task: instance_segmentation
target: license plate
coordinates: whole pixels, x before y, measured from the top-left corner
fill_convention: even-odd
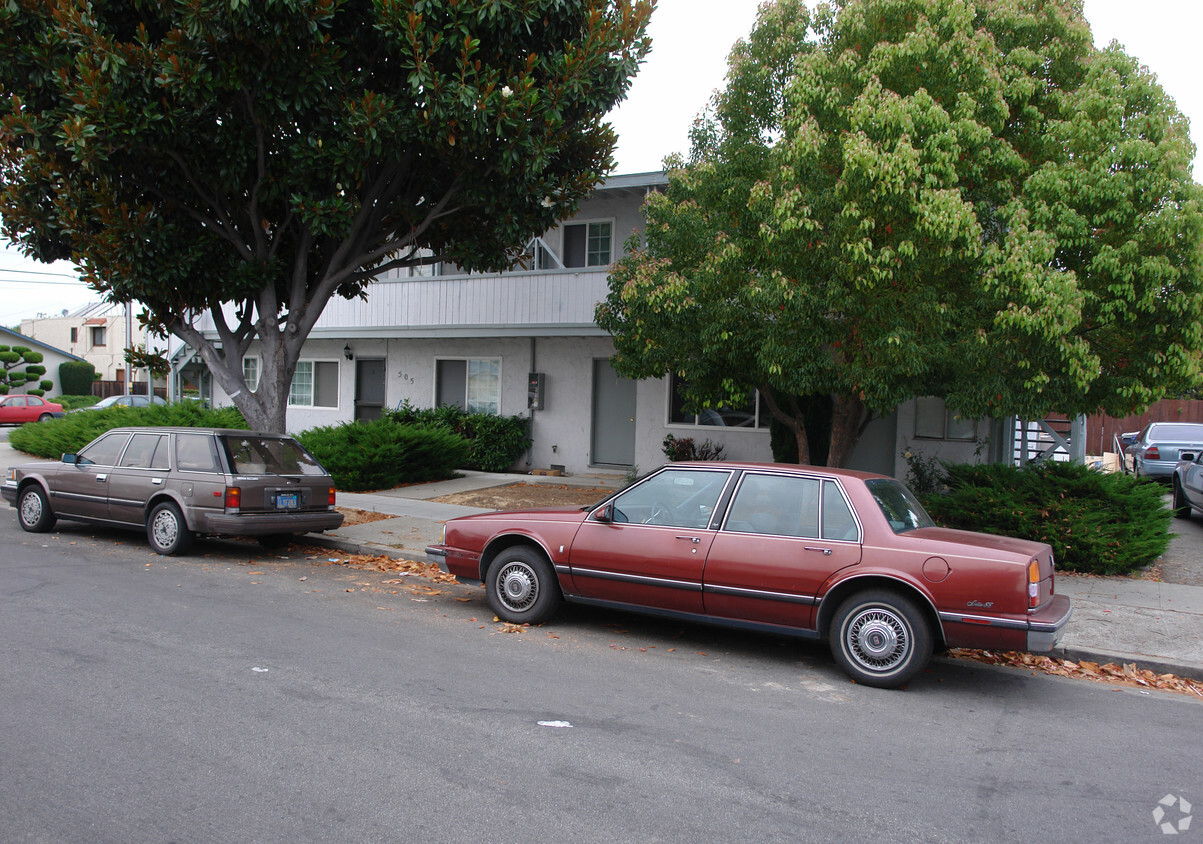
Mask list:
[[[299,509],[299,496],[295,493],[287,494],[276,494],[276,509]]]

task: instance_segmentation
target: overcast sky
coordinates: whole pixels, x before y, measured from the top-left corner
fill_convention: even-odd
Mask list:
[[[619,136],[616,174],[658,170],[666,155],[687,151],[689,126],[715,90],[723,86],[726,55],[734,41],[750,32],[760,0],[660,0],[651,24],[653,48],[624,103],[610,116]],[[1203,61],[1198,40],[1203,28],[1203,0],[1085,0],[1085,11],[1098,46],[1116,40],[1152,70],[1192,124],[1192,137],[1197,147],[1203,147]],[[14,326],[21,319],[75,309],[99,297],[77,281],[72,265],[64,263],[49,266],[28,262],[6,243],[0,253],[0,326]],[[1203,180],[1203,164],[1197,155],[1194,170],[1196,181]]]

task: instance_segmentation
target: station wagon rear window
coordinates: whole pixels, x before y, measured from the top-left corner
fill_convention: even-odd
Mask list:
[[[326,475],[325,471],[312,456],[291,439],[248,436],[231,436],[222,438],[235,473],[241,475]]]

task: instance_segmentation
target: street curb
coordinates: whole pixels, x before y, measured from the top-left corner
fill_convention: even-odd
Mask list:
[[[1155,674],[1172,674],[1176,676],[1203,682],[1203,666],[1186,663],[1167,662],[1133,654],[1076,648],[1057,648],[1048,655],[1076,662],[1087,661],[1102,665],[1110,663],[1125,665],[1134,664],[1137,669],[1147,670]]]

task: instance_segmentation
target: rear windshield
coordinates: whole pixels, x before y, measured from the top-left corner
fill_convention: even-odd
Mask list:
[[[310,454],[291,438],[275,438],[252,436],[231,436],[223,438],[234,473],[241,475],[274,474],[285,475],[325,475],[325,471]]]
[[[1172,441],[1183,441],[1192,442],[1203,441],[1203,425],[1184,424],[1162,425],[1153,424],[1147,437],[1151,440],[1163,442]]]
[[[879,478],[866,480],[866,484],[894,533],[900,533],[922,527],[935,526],[933,521],[910,491],[901,483],[892,479]]]

